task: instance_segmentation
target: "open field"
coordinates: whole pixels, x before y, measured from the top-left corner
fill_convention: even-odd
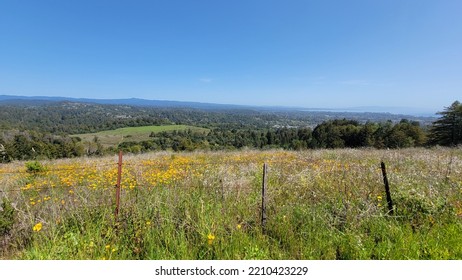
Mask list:
[[[130,127],[121,128],[113,130],[102,131],[95,133],[80,134],[70,135],[74,137],[79,137],[85,142],[92,142],[96,135],[102,145],[106,147],[111,146],[116,146],[123,142],[129,141],[133,141],[137,142],[149,140],[151,132],[158,133],[158,132],[171,131],[178,130],[176,131],[186,130],[190,129],[194,131],[206,131],[207,129],[192,126],[182,125],[166,125],[162,126],[152,126]]]
[[[379,150],[313,150],[301,152],[267,151],[172,153],[162,152],[123,157],[120,211],[116,221],[114,215],[115,187],[117,176],[117,157],[71,159],[41,162],[42,166],[31,164],[27,173],[24,161],[0,165],[0,198],[2,202],[0,214],[0,258],[7,259],[462,259],[462,149],[429,149]],[[262,233],[261,208],[262,163],[268,163],[267,216],[266,230]],[[386,163],[395,210],[393,215],[388,213],[380,165],[381,160]]]

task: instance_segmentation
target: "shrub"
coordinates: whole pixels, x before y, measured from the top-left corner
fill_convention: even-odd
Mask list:
[[[2,236],[8,234],[11,230],[14,224],[15,212],[14,208],[10,205],[12,204],[8,202],[6,198],[3,198],[0,209],[0,236]]]
[[[44,167],[40,162],[36,161],[30,161],[32,162],[27,162],[25,163],[26,171],[29,173],[37,173],[45,171],[45,169]]]

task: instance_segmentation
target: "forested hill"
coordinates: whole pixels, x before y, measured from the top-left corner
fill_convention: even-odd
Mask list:
[[[390,120],[397,123],[402,119],[417,121],[424,126],[435,120],[429,117],[420,117],[382,113],[368,113],[334,112],[287,110],[264,108],[240,108],[230,107],[201,109],[184,107],[162,107],[100,104],[68,101],[7,99],[0,102],[0,129],[5,130],[13,129],[22,130],[31,130],[56,134],[74,134],[94,132],[130,126],[181,124],[214,128],[218,127],[231,129],[250,128],[305,127],[313,128],[324,121],[336,119],[348,119],[364,123],[368,121],[377,122],[384,122]]]

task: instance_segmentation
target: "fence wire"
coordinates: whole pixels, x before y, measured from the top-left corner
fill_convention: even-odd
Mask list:
[[[172,162],[143,162],[139,163],[127,161],[122,163],[123,172],[121,177],[134,176],[136,183],[135,187],[140,188],[146,188],[164,185],[186,188],[198,188],[194,185],[179,184],[186,179],[194,179],[195,176],[200,177],[196,174],[191,174],[195,167],[205,168],[210,166],[228,168],[233,167],[247,168],[252,165],[254,167],[246,170],[255,174],[261,173],[261,166],[265,161],[261,160],[259,161],[223,161],[201,162],[182,162],[178,163]],[[373,173],[380,180],[380,166],[352,166],[347,169],[341,166],[331,165],[330,169],[321,169],[311,160],[304,160],[296,159],[295,161],[281,160],[282,161],[269,160],[269,173],[278,172],[277,167],[290,164],[307,175],[318,176],[331,175],[335,173],[342,173],[344,177],[345,174],[354,170],[362,170],[366,169],[367,173]],[[53,175],[73,171],[90,171],[97,173],[103,174],[109,170],[99,171],[98,170],[105,167],[113,167],[115,172],[117,167],[117,163],[99,164],[90,166],[66,168],[46,168],[44,171],[32,172],[26,170],[6,171],[0,171],[0,175],[26,175],[30,176]],[[171,178],[168,183],[146,184],[143,174],[150,174],[151,168],[155,168],[159,174],[167,171],[164,169],[177,169],[182,178]],[[29,188],[0,189],[0,193],[18,192],[25,191],[40,191],[52,189],[63,189],[83,187],[87,187],[93,183],[88,181],[86,184],[78,183],[67,185],[42,186],[37,188]],[[115,180],[114,182],[98,188],[102,188],[109,189],[115,185]],[[279,190],[288,186],[281,187],[273,186],[272,190]],[[240,186],[239,189],[254,189],[254,187],[246,187]],[[127,168],[136,168],[136,170],[127,170]],[[137,178],[139,174],[142,174],[140,179]],[[233,172],[224,170],[223,172]],[[200,175],[204,176],[205,172]]]
[[[283,160],[271,158],[263,158],[256,160],[224,160],[198,161],[193,158],[178,158],[172,157],[167,159],[145,160],[136,160],[130,158],[122,163],[122,204],[124,199],[132,200],[135,192],[171,189],[174,192],[182,189],[204,191],[213,191],[218,198],[233,195],[240,192],[251,193],[256,197],[254,203],[258,203],[258,195],[261,191],[262,175],[262,166],[264,162],[268,163],[268,185],[267,189],[268,201],[276,199],[283,199],[285,194],[289,192],[295,192],[298,197],[296,201],[287,201],[284,206],[293,204],[306,199],[312,201],[320,197],[328,197],[327,194],[335,190],[343,196],[342,201],[346,201],[351,196],[373,196],[382,191],[381,171],[379,161],[375,164],[364,162],[347,162],[339,160],[333,160],[298,158]],[[38,187],[7,188],[3,183],[0,189],[0,194],[11,196],[25,195],[23,199],[28,195],[56,191],[53,195],[69,196],[69,190],[82,196],[80,201],[82,207],[93,207],[91,204],[82,206],[84,202],[101,203],[95,207],[115,207],[115,178],[110,177],[113,182],[106,181],[102,187],[100,182],[85,178],[85,182],[72,182],[68,185],[60,184],[44,184]],[[76,171],[90,171],[104,177],[108,172],[117,173],[118,162],[61,168],[45,167],[44,171],[32,172],[25,170],[0,170],[0,178],[12,175],[20,175],[33,180],[42,176],[55,176]],[[171,169],[180,170],[176,177],[170,178],[164,182],[159,181],[147,182],[145,174],[152,172],[164,173]],[[389,178],[392,183],[405,182],[399,175],[399,171],[393,165],[389,173]],[[372,185],[370,190],[354,193],[354,189],[358,183]],[[209,167],[214,168],[222,167],[219,174],[213,174],[213,181],[206,173]],[[99,191],[100,199],[89,199],[89,192]],[[366,176],[363,182],[357,180],[354,175],[360,173]],[[329,177],[328,185],[323,185],[318,182],[325,177]],[[243,174],[237,174],[233,168],[239,168],[247,172]],[[289,168],[295,172],[284,176],[285,168]],[[127,182],[133,183],[133,187],[127,186]],[[111,203],[102,203],[105,199]],[[341,185],[341,189],[335,187]]]

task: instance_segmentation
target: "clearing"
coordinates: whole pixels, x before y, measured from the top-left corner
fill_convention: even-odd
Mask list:
[[[207,129],[199,127],[184,125],[166,125],[162,126],[152,126],[130,127],[121,128],[93,133],[80,134],[70,135],[73,137],[80,137],[83,142],[91,142],[96,136],[104,147],[116,146],[123,142],[138,142],[152,139],[150,137],[151,132],[157,133],[161,132],[170,131],[179,131],[186,130],[190,129],[194,131],[201,131],[205,132]]]

